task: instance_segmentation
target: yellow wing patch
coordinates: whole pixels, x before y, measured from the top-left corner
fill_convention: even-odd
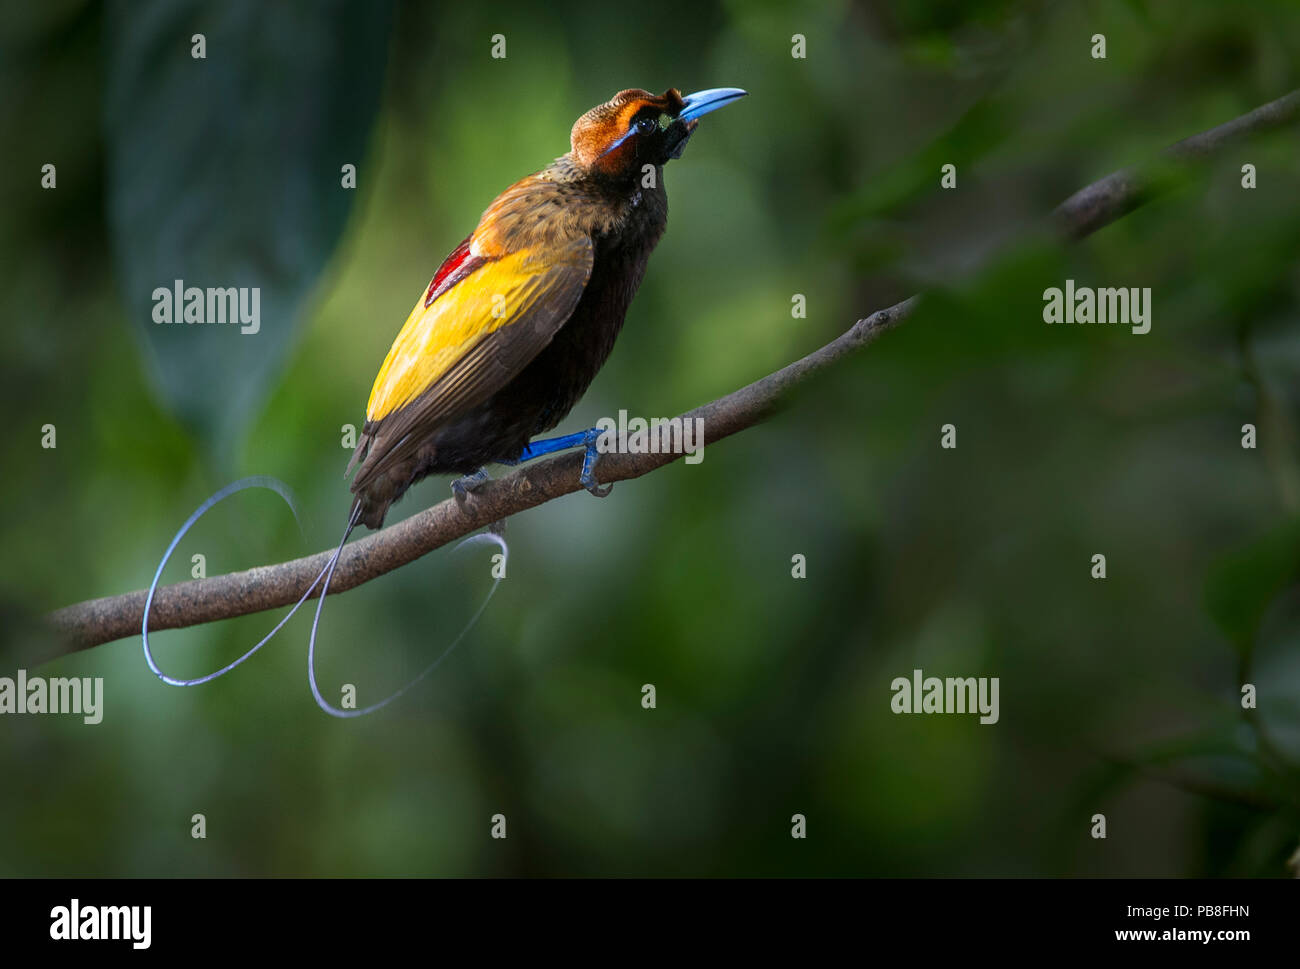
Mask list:
[[[394,342],[376,378],[367,407],[367,420],[378,422],[427,390],[485,337],[509,325],[535,317],[534,310],[543,310],[556,280],[580,275],[584,285],[592,269],[591,241],[584,236],[566,246],[552,244],[540,249],[523,249],[489,261],[442,294],[426,309],[424,289]]]

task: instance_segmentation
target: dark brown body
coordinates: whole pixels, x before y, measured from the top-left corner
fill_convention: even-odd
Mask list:
[[[488,464],[517,458],[532,437],[557,427],[584,394],[612,351],[630,304],[644,276],[649,258],[666,227],[667,201],[660,167],[655,173],[654,188],[582,172],[565,156],[535,177],[556,183],[568,217],[587,227],[594,247],[591,276],[574,310],[549,343],[524,369],[489,399],[430,432],[414,455],[358,491],[362,523],[373,529],[381,526],[389,506],[414,484],[430,474],[467,475]],[[366,422],[358,450],[367,447],[376,430],[374,422]]]
[[[376,380],[353,464],[359,464],[352,484],[359,520],[371,528],[381,527],[389,506],[418,481],[429,474],[469,475],[490,463],[517,461],[530,439],[555,427],[582,397],[610,353],[668,218],[662,166],[680,154],[704,113],[745,93],[737,89],[713,89],[684,98],[673,88],[661,95],[629,88],[583,115],[572,128],[570,153],[507,189],[488,207],[475,231],[444,261],[393,344]],[[583,484],[597,493],[592,476],[584,470]]]

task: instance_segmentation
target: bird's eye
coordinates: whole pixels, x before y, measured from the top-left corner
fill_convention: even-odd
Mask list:
[[[652,116],[646,116],[639,119],[636,123],[636,130],[643,135],[649,134],[658,129],[658,119]]]

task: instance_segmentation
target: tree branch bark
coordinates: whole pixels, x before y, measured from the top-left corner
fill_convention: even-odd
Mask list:
[[[526,466],[479,489],[463,504],[450,499],[344,547],[329,593],[347,591],[486,526],[580,489],[578,481],[582,456],[575,452]],[[180,628],[292,605],[323,569],[333,550],[326,550],[308,557],[158,588],[149,620],[152,631]],[[792,388],[851,353],[873,342],[883,332],[911,316],[920,298],[915,296],[861,319],[835,340],[797,361],[730,394],[681,415],[683,419],[703,418],[704,442],[708,446],[762,421]],[[1053,212],[1053,225],[1068,239],[1082,239],[1148,201],[1157,189],[1148,169],[1126,169],[1105,177],[1072,195]],[[147,591],[141,591],[85,601],[57,610],[47,617],[66,643],[65,654],[139,633]],[[1179,142],[1164,151],[1164,158],[1178,163],[1202,159],[1251,134],[1290,123],[1300,116],[1300,91],[1295,91],[1233,120]],[[678,459],[682,455],[610,453],[601,456],[598,477],[604,483],[637,478]]]

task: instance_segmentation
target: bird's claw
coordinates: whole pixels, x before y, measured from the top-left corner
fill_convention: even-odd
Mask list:
[[[451,484],[451,490],[455,499],[459,503],[463,503],[471,492],[475,491],[492,479],[485,468],[481,468],[476,471],[453,480]]]
[[[597,445],[600,435],[597,429],[593,428],[586,433],[584,440],[585,452],[580,478],[580,484],[592,495],[599,498],[607,497],[612,491],[613,483],[601,484],[596,480],[594,472],[600,453]]]

